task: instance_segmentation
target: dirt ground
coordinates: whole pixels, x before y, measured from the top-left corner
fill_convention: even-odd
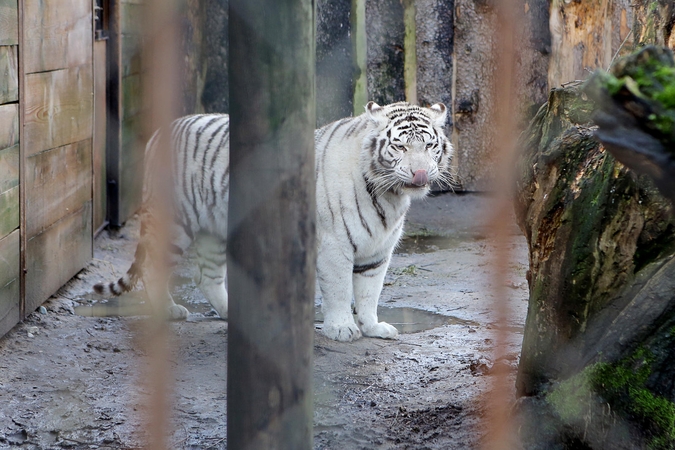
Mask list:
[[[468,449],[477,447],[484,432],[485,396],[490,386],[495,319],[490,282],[492,245],[488,238],[483,213],[490,209],[490,199],[476,195],[442,194],[414,204],[408,217],[407,237],[394,257],[381,298],[381,318],[402,329],[399,340],[362,339],[353,343],[337,343],[316,333],[314,360],[315,449]],[[91,293],[92,283],[114,279],[129,268],[139,227],[136,218],[116,233],[102,232],[95,242],[95,260],[41,308],[0,340],[0,449],[130,449],[143,447],[145,432],[144,412],[148,394],[145,373],[147,361],[139,343],[143,335],[145,307],[137,294],[105,302]],[[186,263],[177,272],[173,296],[193,313],[187,322],[172,322],[173,416],[170,444],[175,449],[226,449],[226,390],[227,322],[218,319],[190,280],[193,267]],[[527,306],[527,250],[525,240],[513,225],[509,272],[510,342],[506,364],[516,369]],[[319,313],[315,328],[321,329]]]

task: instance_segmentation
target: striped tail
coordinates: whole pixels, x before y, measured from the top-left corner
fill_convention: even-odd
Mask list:
[[[124,276],[115,282],[111,282],[107,284],[103,283],[96,284],[93,288],[96,293],[103,296],[118,296],[133,289],[141,278],[142,278],[143,272],[142,268],[145,257],[145,249],[142,241],[137,247],[134,258],[134,261]]]

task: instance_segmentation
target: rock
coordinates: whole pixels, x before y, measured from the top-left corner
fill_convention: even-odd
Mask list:
[[[45,315],[47,314],[47,310],[44,306],[40,306],[38,309],[38,312],[41,314]]]

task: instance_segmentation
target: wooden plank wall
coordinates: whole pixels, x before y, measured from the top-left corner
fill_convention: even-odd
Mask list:
[[[142,197],[142,187],[144,152],[146,138],[143,133],[142,126],[142,87],[141,80],[142,74],[141,53],[141,20],[143,13],[142,0],[121,0],[120,6],[121,56],[121,133],[119,157],[119,224],[123,223],[140,208]]]
[[[0,336],[13,327],[20,319],[20,233],[19,229],[20,219],[19,184],[19,90],[18,53],[19,36],[18,31],[18,0],[0,0]]]
[[[23,119],[24,139],[21,148],[25,162],[23,185],[26,192],[25,201],[25,312],[30,313],[86,265],[92,255],[92,154],[93,108],[92,21],[92,2],[87,0],[21,0],[23,4],[23,56],[24,114]]]

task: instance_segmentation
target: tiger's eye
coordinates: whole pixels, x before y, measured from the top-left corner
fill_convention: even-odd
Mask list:
[[[407,151],[407,149],[404,145],[394,144],[393,144],[396,149],[403,152]]]
[[[427,149],[431,149],[435,147],[435,143],[429,142],[431,143],[427,143],[426,146]]]

